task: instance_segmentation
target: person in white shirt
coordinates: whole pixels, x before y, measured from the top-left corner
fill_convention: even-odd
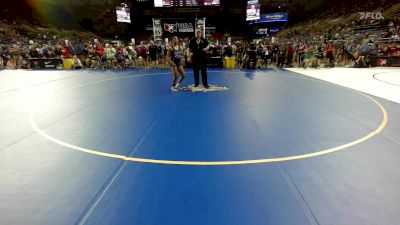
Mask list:
[[[4,69],[4,61],[2,56],[0,56],[0,70]]]
[[[82,64],[80,59],[79,59],[77,55],[74,55],[73,60],[73,67],[71,68],[76,69],[80,69],[82,68]]]

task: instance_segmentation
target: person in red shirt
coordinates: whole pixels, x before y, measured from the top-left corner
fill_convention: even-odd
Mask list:
[[[103,57],[104,53],[104,49],[102,45],[100,43],[96,43],[95,46],[96,52],[97,54],[100,58]]]
[[[397,56],[397,53],[399,49],[397,47],[395,43],[391,43],[393,44],[389,47],[389,55],[392,56]]]
[[[335,48],[332,42],[329,42],[326,47],[326,58],[330,59],[329,60],[329,65],[332,65],[334,60],[334,56],[333,53]]]
[[[65,58],[70,58],[70,55],[71,51],[70,53],[69,41],[67,40],[65,40],[65,44],[62,50],[62,57]]]
[[[70,54],[67,46],[65,46],[62,50],[62,56],[65,58],[69,58],[70,56]]]
[[[140,44],[135,50],[137,51],[138,57],[139,58],[141,57],[143,62],[144,68],[147,68],[148,63],[147,62],[148,50],[144,43],[145,42],[140,42]]]
[[[96,52],[97,56],[96,55],[97,66],[101,67],[102,66],[102,62],[105,60],[104,53],[104,49],[101,43],[96,39],[95,41],[94,48]]]
[[[290,67],[292,66],[292,62],[294,53],[294,49],[291,43],[289,43],[287,49],[287,66]]]

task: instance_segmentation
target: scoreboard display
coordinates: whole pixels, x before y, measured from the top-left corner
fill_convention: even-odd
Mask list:
[[[155,0],[154,2],[154,6],[157,7],[190,7],[209,6],[219,6],[220,4],[220,0]]]

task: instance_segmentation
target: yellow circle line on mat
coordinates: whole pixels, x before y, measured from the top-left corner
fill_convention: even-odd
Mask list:
[[[122,155],[103,152],[66,143],[49,135],[37,126],[34,120],[34,112],[31,112],[30,117],[30,123],[33,129],[42,136],[51,141],[62,146],[83,152],[95,155],[129,161],[135,162],[159,164],[180,165],[205,166],[237,165],[266,163],[288,161],[309,158],[323,155],[339,151],[361,143],[380,133],[386,126],[388,121],[388,114],[386,110],[378,101],[367,95],[357,91],[354,91],[364,96],[373,102],[378,106],[382,113],[383,118],[379,126],[375,130],[364,136],[354,141],[335,147],[321,150],[311,153],[291,156],[283,157],[248,160],[222,161],[188,161],[168,160],[144,158],[130,157]],[[85,86],[106,81],[135,77],[136,76],[128,76],[124,77],[108,79],[78,86],[79,87]],[[153,73],[148,75],[154,75]]]

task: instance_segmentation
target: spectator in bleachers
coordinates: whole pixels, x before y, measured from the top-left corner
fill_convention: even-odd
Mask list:
[[[390,46],[389,49],[389,55],[392,56],[396,56],[399,54],[397,54],[399,49],[398,48],[396,44],[396,43],[393,42]]]
[[[316,51],[312,45],[310,45],[305,48],[305,51],[303,55],[302,66],[303,68],[312,67],[317,67],[317,58],[315,56]]]
[[[326,56],[325,56],[329,61],[329,66],[332,66],[333,65],[334,57],[335,46],[333,44],[331,40],[326,46],[325,52],[326,50]]]
[[[350,45],[348,45],[347,50],[346,48],[348,55],[349,53],[349,59],[350,61],[354,60],[359,56],[356,56],[357,52],[357,46],[355,42],[356,41],[352,41]]]
[[[287,46],[284,45],[284,43],[276,43],[276,44],[278,48],[278,54],[277,52],[278,58],[277,67],[283,68],[284,63],[285,61],[287,50]]]
[[[147,62],[148,50],[144,43],[145,42],[140,42],[140,46],[139,44],[136,49],[135,49],[137,53],[138,57],[138,61],[142,61],[144,68],[147,68]]]
[[[65,58],[69,58],[71,54],[70,49],[71,48],[68,48],[67,42],[66,44],[63,48],[62,52],[62,56]],[[34,54],[37,55],[38,58],[41,54],[40,55],[40,50],[39,48],[35,48],[34,51],[35,51]]]
[[[158,61],[159,65],[163,65],[167,64],[165,62],[165,53],[166,49],[164,45],[160,42],[157,44],[158,52]]]
[[[237,42],[236,45],[236,64],[240,67],[242,67],[244,52],[244,47],[242,42]]]
[[[135,52],[135,48],[134,44],[131,43],[128,48],[127,50],[128,54],[128,58],[132,67],[136,67],[137,59],[137,55],[138,55],[136,51]]]
[[[79,41],[79,42],[75,48],[74,51],[75,54],[79,56],[82,55],[85,48],[85,46],[83,42],[81,41]]]
[[[278,62],[278,57],[279,45],[277,41],[274,41],[276,42],[272,44],[272,62],[270,63],[274,63],[277,64]]]
[[[260,66],[260,61],[263,59],[261,58],[264,53],[264,49],[262,45],[260,44],[262,43],[258,43],[257,46],[257,64],[259,68]]]
[[[158,68],[158,54],[159,48],[155,45],[154,41],[150,41],[148,49],[150,61],[150,63],[149,67],[154,68]]]
[[[3,70],[4,68],[4,62],[2,54],[1,56],[1,51],[0,53],[0,69]]]
[[[364,40],[362,44],[361,44],[359,48],[361,55],[361,56],[365,57],[367,56],[369,52],[369,48],[368,41],[366,40]]]
[[[125,60],[127,55],[124,47],[120,42],[117,42],[114,49],[116,50],[115,57],[115,63],[117,67],[121,68],[125,68]]]
[[[105,46],[105,54],[107,62],[107,68],[114,68],[116,65],[116,50],[113,45],[107,44]]]
[[[106,58],[104,55],[104,48],[102,44],[96,39],[95,40],[95,46],[94,46],[96,50],[97,55],[96,58],[96,63],[99,67],[105,60]]]
[[[306,43],[307,42],[301,41],[298,49],[298,50],[299,66],[303,66],[304,55],[306,50],[308,47]]]
[[[293,57],[293,62],[297,62],[298,63],[300,59],[299,58],[299,52],[300,46],[299,42],[295,41],[293,45],[294,52]]]
[[[291,43],[288,43],[287,50],[287,61],[286,65],[289,67],[292,67],[293,56],[294,54],[294,49]]]
[[[383,56],[388,56],[390,55],[390,51],[388,46],[389,45],[385,43],[381,43],[380,48],[380,54]]]
[[[75,69],[81,69],[83,66],[81,61],[76,54],[75,56],[74,54],[73,60],[73,64],[72,68]]]
[[[253,42],[252,44],[250,44],[246,52],[247,56],[246,68],[251,69],[249,68],[254,69],[256,68],[257,58],[257,51],[256,46]]]
[[[6,66],[7,69],[16,69],[16,65],[13,59],[11,58],[9,59],[8,60]]]

